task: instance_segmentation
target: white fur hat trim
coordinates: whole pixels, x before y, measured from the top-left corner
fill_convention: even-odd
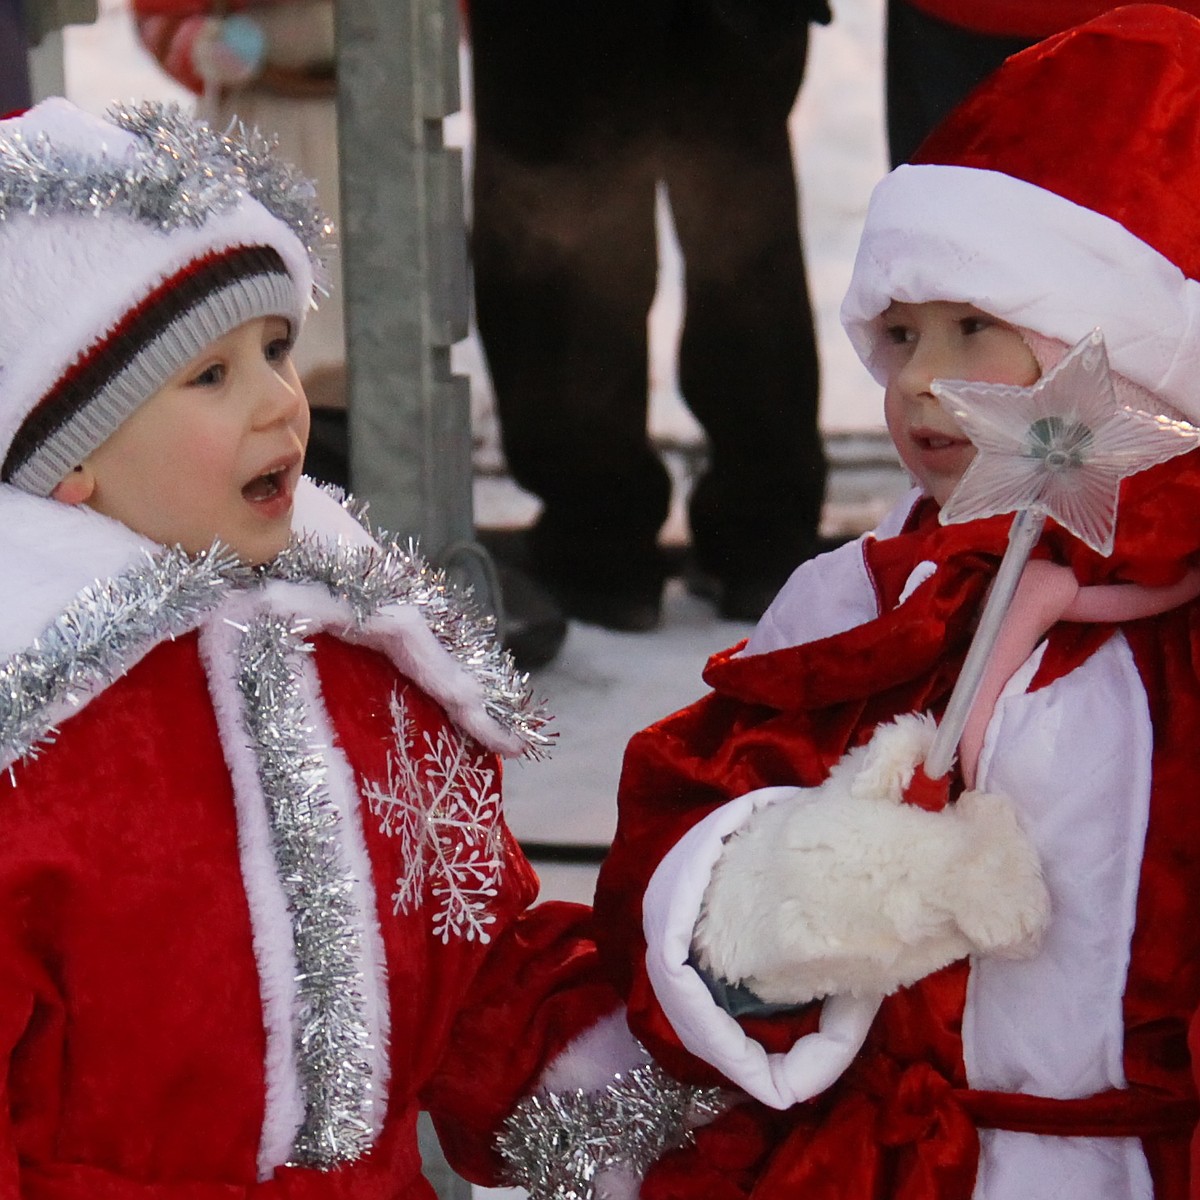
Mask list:
[[[842,321],[859,356],[878,381],[886,382],[878,356],[878,318],[892,300],[913,303],[938,300],[969,303],[1007,322],[1073,344],[1098,326],[1102,330],[1114,370],[1151,391],[1194,421],[1200,421],[1200,284],[1186,276],[1174,263],[1112,219],[1047,190],[999,172],[945,165],[904,165],[887,175],[874,190],[849,289],[841,310]]]

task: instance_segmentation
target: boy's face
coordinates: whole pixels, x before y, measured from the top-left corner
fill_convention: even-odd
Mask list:
[[[939,505],[944,504],[976,453],[975,447],[929,389],[934,378],[1031,386],[1038,378],[1041,370],[1025,342],[1014,328],[966,303],[935,301],[916,304],[893,301],[879,319],[883,344],[882,361],[886,364],[885,418],[889,433],[905,466],[923,488]]]
[[[253,319],[214,342],[163,386],[54,491],[55,498],[85,503],[157,542],[199,553],[218,538],[248,563],[266,562],[284,548],[289,540],[294,492],[300,473],[309,430],[308,405],[290,356],[291,339],[287,320],[273,317]]]

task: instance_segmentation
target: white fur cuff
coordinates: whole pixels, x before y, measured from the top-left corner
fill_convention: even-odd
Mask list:
[[[575,1090],[594,1091],[606,1087],[615,1076],[647,1064],[651,1060],[643,1046],[634,1038],[628,1027],[625,1007],[620,1007],[582,1032],[563,1049],[546,1067],[538,1081],[537,1090],[548,1094]]]
[[[749,793],[726,804],[688,832],[664,858],[648,886],[643,905],[643,925],[647,940],[647,972],[658,1000],[682,1044],[755,1099],[780,1110],[819,1094],[840,1076],[860,1049],[878,1007],[878,997],[833,997],[823,1006],[819,1031],[798,1040],[786,1054],[771,1053],[747,1035],[733,1017],[717,1005],[702,979],[689,963],[693,932],[700,914],[703,895],[723,849],[724,839],[747,821],[756,810],[794,798],[801,789],[780,786]]]

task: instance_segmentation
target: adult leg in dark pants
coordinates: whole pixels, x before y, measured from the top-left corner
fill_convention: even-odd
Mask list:
[[[28,51],[25,24],[21,0],[0,0],[0,116],[27,108],[31,102],[27,55]]]
[[[887,17],[886,98],[889,155],[893,166],[909,161],[927,134],[975,87],[1011,55],[1033,44],[1036,39],[981,34],[928,15],[903,0],[889,0]]]
[[[649,628],[657,619],[663,574],[656,538],[668,510],[670,481],[647,436],[647,314],[656,286],[654,195],[657,166],[647,112],[662,19],[653,2],[595,4],[593,0],[474,0],[472,7],[476,136],[473,237],[477,323],[494,385],[505,453],[515,479],[544,503],[531,537],[535,572],[556,591],[569,613],[621,628]]]
[[[800,250],[786,119],[803,73],[806,27],[793,0],[723,6],[686,0],[600,5],[559,0],[474,0],[472,11],[477,146],[473,243],[478,326],[494,382],[505,450],[515,478],[544,502],[532,539],[535,571],[556,590],[569,612],[621,628],[647,628],[656,621],[663,571],[656,540],[669,503],[670,480],[647,439],[647,316],[655,287],[654,187],[660,177],[667,181],[686,259],[687,313],[681,358],[683,392],[711,439],[711,465],[691,506],[698,560],[718,581],[727,612],[732,583],[775,586],[812,549],[825,468],[816,429],[816,360]]]
[[[708,435],[709,462],[690,499],[690,515],[695,564],[727,616],[754,620],[797,565],[814,552],[827,470],[818,425],[818,359],[799,231],[796,182],[787,122],[804,74],[809,20],[801,4],[777,5],[764,0],[740,26],[712,7],[692,4],[680,10],[677,33],[670,41],[669,89],[662,98],[663,168],[685,264],[686,308],[679,367],[682,395]]]

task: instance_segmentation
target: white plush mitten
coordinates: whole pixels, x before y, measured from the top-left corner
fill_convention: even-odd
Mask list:
[[[1049,918],[1049,899],[1034,848],[1020,828],[1008,798],[971,791],[939,813],[903,803],[903,794],[936,731],[932,718],[910,715],[878,729],[867,745],[848,752],[818,789],[801,789],[763,809],[727,841],[706,892],[692,945],[702,969],[726,981],[744,984],[765,1001],[798,1004],[823,996],[887,994],[973,952],[1025,958],[1037,952]]]

